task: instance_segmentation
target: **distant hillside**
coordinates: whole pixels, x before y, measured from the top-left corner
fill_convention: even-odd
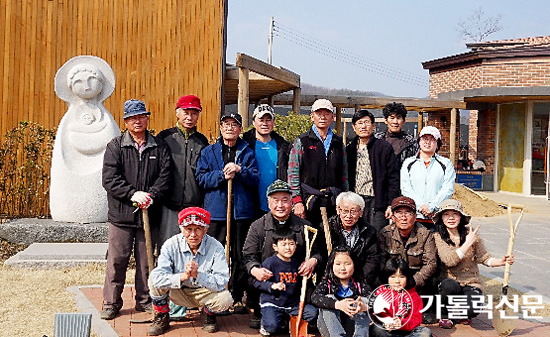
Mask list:
[[[363,91],[347,89],[337,89],[318,86],[313,85],[305,83],[301,83],[301,93],[306,95],[308,94],[325,95],[330,96],[330,95],[353,96],[372,96],[381,97],[388,96],[380,92],[372,91]]]

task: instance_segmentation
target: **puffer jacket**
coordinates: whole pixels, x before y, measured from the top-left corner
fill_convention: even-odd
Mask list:
[[[227,212],[227,195],[228,185],[223,172],[224,164],[222,152],[222,138],[220,137],[217,142],[203,149],[199,158],[197,165],[196,178],[199,185],[205,193],[204,202],[204,208],[210,212],[212,221],[226,220]],[[241,167],[241,171],[233,177],[233,212],[235,220],[250,219],[254,218],[253,199],[259,183],[259,172],[258,165],[252,150],[248,147],[248,143],[240,138],[237,138],[237,150],[235,163]]]
[[[340,287],[340,283],[337,279],[336,283],[326,277],[324,277],[315,289],[311,297],[312,304],[321,309],[335,309],[335,304],[337,301],[342,299],[337,294]],[[356,299],[360,295],[364,301],[366,301],[372,290],[366,282],[362,280],[356,280],[352,277],[349,281],[349,286],[353,293],[353,294],[350,298]],[[327,296],[329,295],[333,295],[335,297]]]
[[[383,265],[391,258],[400,257],[407,261],[411,270],[413,271],[417,287],[420,288],[424,286],[429,278],[433,277],[437,267],[437,258],[434,238],[432,233],[425,227],[416,221],[405,245],[403,243],[398,229],[396,225],[392,224],[385,227],[380,231],[379,235],[382,251],[382,261]]]
[[[203,193],[196,180],[195,175],[197,164],[201,150],[208,146],[208,140],[204,135],[196,131],[192,133],[186,138],[181,130],[177,126],[161,131],[157,137],[161,139],[167,144],[170,149],[173,167],[172,174],[172,184],[169,192],[164,199],[165,206],[173,210],[178,211],[191,206],[202,206],[203,202]]]
[[[136,208],[130,199],[136,191],[142,191],[150,193],[154,202],[148,209],[151,227],[159,224],[162,197],[168,192],[171,182],[171,163],[169,147],[161,140],[156,138],[147,132],[147,139],[145,147],[141,155],[134,145],[132,137],[127,132],[122,135],[114,138],[107,145],[104,157],[104,164],[102,172],[102,184],[107,192],[108,206],[108,219],[110,223],[120,226],[142,227],[142,212],[135,212]]]

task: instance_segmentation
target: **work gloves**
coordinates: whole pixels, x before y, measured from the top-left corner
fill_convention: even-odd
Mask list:
[[[153,204],[153,200],[151,197],[150,193],[145,192],[141,191],[137,191],[132,195],[131,200],[135,206],[141,208],[141,209],[145,209],[149,207],[149,206]]]

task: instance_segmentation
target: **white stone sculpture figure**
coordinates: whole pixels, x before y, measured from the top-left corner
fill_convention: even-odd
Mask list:
[[[50,210],[54,221],[87,223],[106,222],[108,209],[106,192],[102,186],[101,179],[104,153],[107,143],[113,138],[121,134],[119,127],[103,103],[114,91],[115,79],[113,70],[103,59],[93,56],[76,56],[65,63],[58,71],[55,77],[55,91],[57,96],[68,103],[68,109],[59,124],[54,145],[51,167],[50,198]]]

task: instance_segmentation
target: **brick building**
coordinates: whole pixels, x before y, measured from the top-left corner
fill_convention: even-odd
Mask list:
[[[470,135],[471,157],[483,160],[487,166],[483,181],[485,190],[506,191],[520,193],[524,195],[548,195],[548,171],[549,161],[547,140],[550,111],[550,36],[546,36],[466,44],[471,51],[424,62],[422,66],[430,72],[430,98],[449,100],[463,100],[468,110],[477,110],[470,116]]]

